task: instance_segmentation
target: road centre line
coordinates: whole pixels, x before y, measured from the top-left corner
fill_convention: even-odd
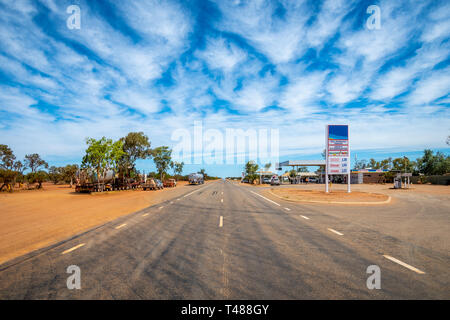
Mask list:
[[[223,202],[223,197],[221,200],[222,204]]]
[[[387,255],[383,255],[383,257],[392,261],[415,272],[419,274],[424,274],[426,273],[416,268],[401,261],[391,256]]]
[[[149,215],[149,213],[146,213],[142,215],[144,217]]]
[[[73,251],[85,245],[85,243],[82,243],[69,249],[62,252],[63,255]]]
[[[288,208],[284,208],[285,210],[290,211],[292,209]]]
[[[126,223],[120,225],[116,227],[115,228],[115,229],[119,229],[127,225]]]
[[[163,207],[165,206],[161,206],[161,207],[158,208],[160,209],[165,208]]]
[[[281,206],[281,205],[261,195],[257,193],[250,190],[250,192],[270,202],[277,205],[277,206]]]
[[[305,218],[303,219],[309,220],[310,218],[303,215],[300,215],[300,217]]]
[[[220,216],[219,226],[220,228],[223,227],[223,216]]]
[[[332,232],[341,236],[343,236],[343,234],[333,229],[329,228],[327,228],[328,230]]]

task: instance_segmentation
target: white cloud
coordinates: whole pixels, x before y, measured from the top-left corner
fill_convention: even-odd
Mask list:
[[[446,69],[435,71],[431,73],[422,79],[421,79],[415,84],[414,89],[408,97],[407,100],[409,105],[415,105],[426,104],[432,102],[437,99],[445,96],[450,93],[450,68],[447,67]]]
[[[197,53],[196,55],[207,62],[209,68],[213,70],[218,69],[222,70],[225,72],[229,72],[234,71],[235,67],[247,59],[247,53],[232,43],[222,38],[211,38],[207,40],[207,46],[205,50]]]
[[[319,107],[318,102],[324,97],[323,83],[328,72],[318,72],[295,78],[289,85],[287,85],[280,98],[280,106],[290,110],[298,116],[300,115],[305,116],[318,111]]]
[[[305,50],[305,45],[301,42],[305,35],[305,24],[309,16],[306,6],[303,1],[287,1],[282,4],[285,6],[285,14],[282,18],[276,17],[275,12],[276,8],[273,2],[269,1],[258,0],[242,3],[233,3],[226,1],[217,1],[216,3],[220,9],[223,15],[223,19],[216,26],[221,30],[236,33],[244,38],[253,46],[268,57],[272,62],[277,63],[287,62],[299,55]]]

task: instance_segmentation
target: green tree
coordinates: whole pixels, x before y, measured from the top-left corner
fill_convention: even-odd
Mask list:
[[[168,148],[170,147],[164,146],[163,146],[155,148],[152,152],[153,160],[162,180],[160,181],[164,181],[164,175],[169,167],[170,167],[172,150]]]
[[[428,175],[441,175],[450,172],[450,157],[446,156],[442,153],[438,151],[435,155],[432,150],[426,149],[422,157],[417,159],[417,167],[419,172]]]
[[[367,165],[368,168],[377,169],[381,168],[380,167],[380,163],[373,158],[372,157],[369,161],[369,163]]]
[[[355,161],[354,168],[356,170],[365,169],[367,166],[367,161],[363,159],[364,160],[359,160]]]
[[[121,159],[120,164],[126,175],[129,176],[130,170],[135,170],[135,164],[138,159],[147,159],[152,155],[151,144],[148,137],[142,132],[130,132],[124,137],[120,139],[123,143],[123,149],[124,153]]]
[[[413,161],[410,161],[408,157],[404,156],[404,157],[394,159],[393,161],[393,165],[392,169],[396,171],[406,172],[410,173],[414,172],[416,165],[417,164]]]
[[[257,164],[253,161],[248,161],[245,166],[245,172],[248,179],[250,183],[253,183],[258,177],[257,173],[256,173],[259,168],[258,164]]]
[[[2,184],[0,190],[1,191],[5,188],[12,192],[14,186],[17,178],[22,176],[23,168],[23,164],[19,161],[15,161],[16,158],[12,150],[6,145],[0,145],[0,181]]]
[[[302,166],[298,167],[297,173],[298,172],[309,172],[308,168],[305,166]]]
[[[289,172],[289,177],[294,178],[297,176],[297,171],[295,169],[291,169]]]
[[[173,165],[174,175],[178,176],[182,174],[183,169],[184,165],[184,162],[175,162],[177,161],[173,162]]]
[[[264,166],[265,171],[268,171],[270,168],[272,164],[269,162],[270,163],[266,163]]]
[[[39,155],[40,154],[34,153],[36,154],[31,154],[25,155],[25,166],[30,169],[32,173],[36,172],[40,167],[48,168],[48,163],[42,159],[41,158]]]
[[[51,181],[55,184],[62,180],[63,176],[62,172],[61,167],[51,166],[49,169],[48,173],[48,177],[50,181]]]
[[[0,168],[2,169],[9,170],[13,169],[16,157],[15,156],[12,150],[6,145],[0,144]]]
[[[205,169],[203,167],[198,173],[202,174],[204,178],[205,181],[207,176]]]
[[[70,183],[70,184],[71,189],[73,185],[73,181],[76,179],[76,175],[79,169],[79,166],[75,164],[71,164],[73,165],[67,165],[63,168],[62,169],[63,174],[63,178],[66,183]]]
[[[42,170],[38,170],[40,171],[32,172],[28,173],[26,176],[27,181],[30,183],[38,183],[37,189],[41,189],[42,187],[42,183],[47,180],[48,176],[47,172],[46,172]]]
[[[100,190],[100,177],[103,178],[108,166],[109,159],[108,158],[112,143],[112,140],[102,137],[101,139],[97,140],[93,138],[88,138],[86,141],[88,147],[82,161],[82,168],[92,168],[96,172],[97,176],[97,180],[98,190]]]
[[[379,163],[379,167],[380,169],[389,170],[392,168],[392,158],[390,157],[388,158],[383,160]]]

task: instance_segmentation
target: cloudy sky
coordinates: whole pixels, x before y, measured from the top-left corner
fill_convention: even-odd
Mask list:
[[[114,1],[0,0],[0,143],[9,145],[19,158],[36,151],[52,164],[79,162],[85,150],[85,138],[106,136],[116,139],[131,131],[145,131],[154,146],[176,144],[170,137],[178,129],[192,130],[195,121],[202,121],[204,129],[247,128],[280,130],[280,159],[313,159],[319,157],[324,145],[324,126],[329,123],[350,125],[352,152],[360,158],[380,158],[392,154],[416,154],[425,148],[449,151],[445,141],[450,132],[449,117],[450,93],[450,1],[314,1],[248,1],[230,0],[206,1]],[[77,4],[81,10],[81,29],[68,29],[66,8]],[[380,29],[368,29],[366,23],[371,14],[367,13],[369,5],[378,5],[381,13]],[[240,174],[240,166],[201,165],[215,174]],[[152,166],[150,161],[140,163],[141,168],[150,170]]]

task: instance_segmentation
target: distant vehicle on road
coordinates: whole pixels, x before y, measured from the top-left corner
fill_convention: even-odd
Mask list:
[[[272,177],[272,178],[270,182],[271,185],[280,185],[280,181],[278,177],[276,176]]]
[[[163,183],[159,180],[157,179],[155,179],[156,187],[158,189],[163,189],[164,187]]]
[[[189,184],[204,184],[204,178],[203,174],[197,173],[191,173],[189,176]]]

